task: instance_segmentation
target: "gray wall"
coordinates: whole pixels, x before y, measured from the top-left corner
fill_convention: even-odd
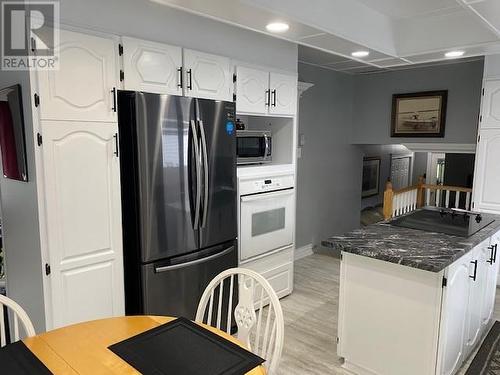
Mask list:
[[[427,171],[427,160],[428,154],[425,152],[418,152],[414,153],[413,175],[413,180],[412,184],[417,184],[418,182],[418,178],[421,176],[425,175]]]
[[[302,156],[298,161],[296,245],[300,247],[309,244],[318,245],[324,239],[333,234],[340,234],[359,227],[360,217],[360,209],[362,154],[358,146],[350,145],[350,129],[352,118],[353,77],[345,74],[301,64],[299,64],[299,80],[314,83],[314,86],[305,92],[299,103],[299,133],[305,134],[305,144],[302,150]]]
[[[293,72],[297,72],[297,46],[289,42],[205,18],[146,0],[61,0],[60,5],[61,23],[112,33],[172,44],[201,51],[218,54],[250,63],[265,65]]]
[[[353,131],[353,143],[364,144],[392,144],[408,142],[468,143],[476,143],[476,138],[482,81],[483,67],[483,60],[460,63],[366,75],[359,75],[355,77]],[[440,138],[391,138],[390,133],[392,98],[392,94],[448,89],[448,105],[444,140]]]
[[[36,176],[34,156],[33,131],[31,111],[31,100],[29,77],[28,73],[15,71],[11,72],[0,71],[0,89],[15,84],[21,84],[24,113],[29,183],[26,183],[4,178],[2,173],[0,179],[0,200],[2,208],[2,232],[6,266],[7,288],[8,296],[14,299],[26,310],[38,332],[45,330],[45,319],[42,283],[42,266],[38,220],[38,208],[36,192]]]

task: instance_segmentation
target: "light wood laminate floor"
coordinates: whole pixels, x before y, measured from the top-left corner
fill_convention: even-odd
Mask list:
[[[336,354],[337,318],[338,308],[340,259],[320,254],[314,254],[295,262],[295,273],[294,292],[289,296],[281,300],[285,321],[285,341],[283,354],[279,372],[280,375],[307,375],[346,374],[341,368],[342,361]],[[495,319],[500,320],[500,298],[497,292],[495,312]],[[459,374],[463,374],[466,369],[462,369]],[[468,362],[472,359],[472,355]]]

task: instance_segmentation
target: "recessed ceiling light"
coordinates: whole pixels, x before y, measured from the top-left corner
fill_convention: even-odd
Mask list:
[[[368,53],[370,52],[362,50],[360,51],[356,51],[351,53],[351,56],[360,58],[365,57],[366,57],[370,54]]]
[[[279,33],[286,32],[288,29],[289,31],[289,26],[287,23],[281,22],[273,22],[266,25],[266,29],[270,32]]]
[[[450,51],[445,53],[445,57],[450,58],[455,58],[463,56],[465,52],[463,51]]]

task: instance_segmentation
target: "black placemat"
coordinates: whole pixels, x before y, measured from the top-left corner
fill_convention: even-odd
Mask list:
[[[145,375],[175,375],[179,374],[188,375],[241,375],[246,373],[264,362],[262,358],[198,325],[185,318],[179,318],[172,321],[110,346],[109,349],[119,356],[137,370]]]
[[[47,368],[26,346],[22,341],[20,341],[7,345],[0,349],[0,374],[19,375],[49,375],[53,373],[47,369]]]

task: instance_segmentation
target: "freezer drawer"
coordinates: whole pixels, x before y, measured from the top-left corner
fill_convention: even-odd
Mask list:
[[[237,250],[235,240],[227,245],[206,250],[199,253],[192,258],[176,264],[172,262],[166,264],[159,262],[142,266],[142,296],[144,309],[143,314],[152,315],[182,316],[194,320],[200,297],[210,281],[221,272],[230,268],[237,267]]]

